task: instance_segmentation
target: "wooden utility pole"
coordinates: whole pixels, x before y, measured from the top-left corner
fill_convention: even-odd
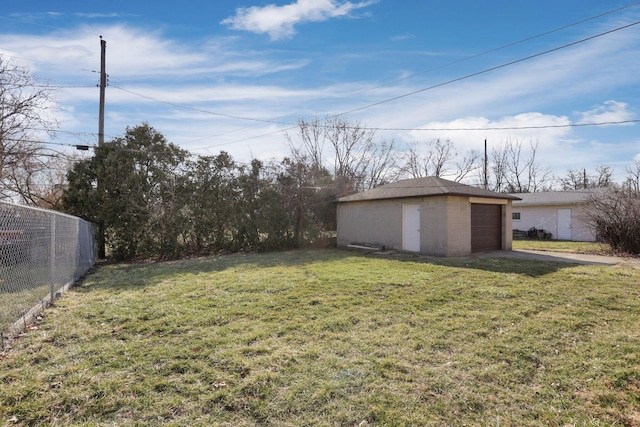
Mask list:
[[[484,189],[488,191],[488,165],[487,144],[487,140],[485,137],[484,146]]]
[[[99,122],[98,141],[98,146],[100,147],[104,145],[104,123],[105,101],[105,91],[107,83],[106,66],[106,42],[100,35],[101,55],[100,80]],[[105,226],[104,222],[101,221],[98,225],[98,258],[103,259],[106,257]]]
[[[106,41],[102,39],[100,35],[101,53],[100,83],[100,92],[99,115],[99,120],[98,143],[99,147],[104,144],[104,123],[105,101],[105,91],[107,83],[106,68]]]

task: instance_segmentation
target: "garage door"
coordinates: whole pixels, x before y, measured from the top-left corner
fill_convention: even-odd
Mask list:
[[[472,252],[477,252],[495,250],[502,250],[502,209],[501,205],[485,204],[471,204],[471,248]]]

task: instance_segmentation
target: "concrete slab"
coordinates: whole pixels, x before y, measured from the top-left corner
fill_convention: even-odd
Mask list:
[[[640,269],[640,258],[609,256],[586,254],[571,253],[544,251],[527,250],[514,250],[510,251],[495,251],[478,254],[476,256],[528,259],[532,259],[545,261],[564,262],[583,264],[600,265],[614,266],[619,265],[623,265]]]

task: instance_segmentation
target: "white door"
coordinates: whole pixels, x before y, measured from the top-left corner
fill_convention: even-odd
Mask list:
[[[420,205],[416,204],[403,204],[402,213],[402,249],[406,251],[416,252],[420,252]]]
[[[572,209],[557,209],[557,240],[572,240],[572,230],[571,219]]]

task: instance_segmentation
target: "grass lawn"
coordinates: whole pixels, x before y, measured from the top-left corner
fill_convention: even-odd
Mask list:
[[[9,266],[0,266],[0,331],[8,331],[13,324],[28,311],[44,299],[50,297],[50,285],[47,280],[49,271],[49,267],[44,268],[36,266],[25,269],[25,265]]]
[[[557,252],[576,253],[602,255],[615,255],[609,245],[604,243],[586,242],[563,241],[547,240],[517,240],[513,240],[513,249],[534,250]]]
[[[102,266],[58,301],[36,328],[14,343],[14,347],[0,362],[0,424],[24,425],[329,426],[640,426],[640,270],[513,259],[436,259],[398,255],[385,258],[335,250],[239,255],[161,263]]]

